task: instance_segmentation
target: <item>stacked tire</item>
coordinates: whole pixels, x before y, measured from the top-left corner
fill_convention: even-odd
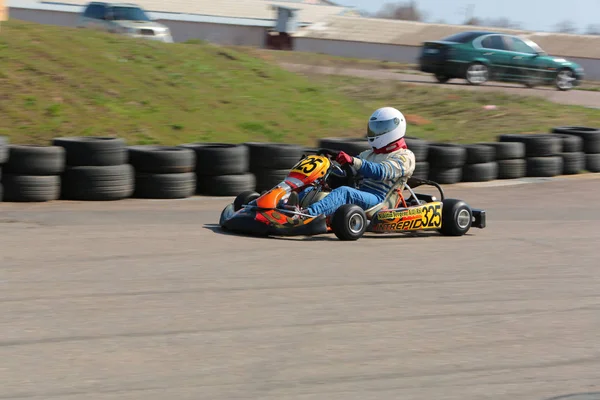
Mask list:
[[[66,155],[66,166],[62,178],[61,198],[68,200],[101,201],[119,200],[131,197],[134,191],[134,169],[128,162],[128,152],[124,139],[111,137],[66,137],[53,139],[53,145],[64,148]]]
[[[60,199],[61,190],[61,176],[65,167],[65,152],[63,148],[56,146],[18,145],[9,145],[8,150],[8,157],[3,169],[2,181],[4,189],[4,201],[13,202],[46,202]]]
[[[494,158],[497,165],[497,179],[505,180],[506,179],[519,179],[526,176],[526,153],[525,144],[521,142],[484,142],[477,144],[488,146],[494,150]]]
[[[409,150],[412,151],[415,156],[416,163],[414,171],[412,177],[422,179],[428,179],[429,175],[430,165],[429,167],[428,157],[429,145],[427,141],[420,139],[412,137],[405,137],[405,141]]]
[[[301,158],[305,151],[302,146],[274,143],[263,143],[249,142],[244,144],[248,147],[250,160],[249,163],[249,169],[256,179],[256,191],[261,192],[270,189],[285,179],[290,170]]]
[[[583,151],[583,139],[579,136],[556,133],[554,135],[555,136],[561,139],[562,145],[562,151],[559,155],[563,158],[563,164],[562,175],[571,175],[580,173],[585,169],[586,157],[585,153]]]
[[[256,185],[256,179],[254,175],[249,172],[249,151],[247,146],[239,144],[215,143],[191,143],[178,146],[194,151],[196,160],[196,193],[201,195],[216,196],[236,196],[242,192],[249,190],[254,190]]]
[[[466,159],[462,169],[462,182],[487,182],[497,179],[498,175],[498,165],[494,148],[481,144],[464,145],[466,152]]]
[[[551,134],[505,134],[499,136],[499,142],[519,142],[525,145],[526,177],[554,177],[562,174],[563,169],[562,146],[562,142],[561,138]]]
[[[557,127],[552,129],[551,132],[557,134],[575,136],[582,139],[582,150],[585,155],[585,164],[584,169],[590,172],[600,172],[600,129],[591,127],[569,126],[564,127]]]
[[[145,145],[147,146],[129,146],[128,151],[129,162],[135,170],[135,188],[132,197],[136,198],[159,199],[179,199],[192,197],[196,191],[196,176],[195,172],[196,162],[196,156],[193,150],[180,147]]]
[[[0,202],[3,201],[3,194],[2,173],[2,166],[8,159],[8,151],[7,146],[8,140],[5,136],[0,136]]]
[[[440,184],[452,184],[461,182],[463,173],[463,168],[466,162],[467,156],[467,151],[465,147],[457,144],[443,143],[430,143],[428,147],[429,179]]]

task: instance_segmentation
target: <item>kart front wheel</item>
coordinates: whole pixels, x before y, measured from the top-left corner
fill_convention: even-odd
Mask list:
[[[464,201],[455,199],[443,199],[442,218],[442,227],[438,230],[442,235],[449,236],[461,236],[467,233],[470,229],[472,224],[473,218],[472,210]]]
[[[254,191],[251,190],[243,192],[236,197],[233,204],[234,204],[234,210],[236,211],[240,210],[243,206],[260,197],[260,196],[261,195]]]
[[[366,214],[363,209],[358,206],[347,204],[337,209],[332,218],[331,225],[332,230],[338,239],[345,241],[354,241],[362,237],[367,227],[367,219]]]

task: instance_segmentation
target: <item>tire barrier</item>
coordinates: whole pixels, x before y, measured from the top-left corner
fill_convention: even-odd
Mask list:
[[[133,166],[135,173],[134,191],[132,197],[137,198],[162,199],[177,199],[193,197],[196,191],[196,155],[193,150],[181,147],[174,147],[148,145],[144,146],[128,146],[129,163]]]
[[[569,136],[574,136],[581,139],[581,147],[580,151],[584,152],[585,161],[583,161],[585,166],[584,169],[590,172],[600,172],[600,129],[596,128],[574,126],[570,127],[556,127],[551,129],[551,133],[558,134],[562,137]],[[570,161],[574,163],[576,161]]]
[[[561,155],[563,147],[562,140],[560,137],[550,134],[506,134],[498,136],[499,142],[519,142],[525,144],[526,175],[529,177],[554,177],[562,174],[563,168],[563,159]]]
[[[249,172],[250,162],[249,150],[247,146],[240,144],[218,143],[191,143],[178,146],[195,151],[196,161],[196,166],[195,170],[197,182],[196,189],[196,194],[214,196],[234,196],[246,190],[253,190],[256,185],[256,179],[254,175]]]
[[[42,202],[60,199],[103,201],[130,198],[177,199],[191,197],[196,194],[215,196],[234,196],[246,190],[264,191],[283,180],[289,170],[303,155],[321,148],[344,151],[355,156],[370,147],[365,138],[323,138],[316,148],[285,144],[249,142],[241,144],[217,143],[192,143],[175,146],[126,146],[124,139],[104,137],[71,137],[54,139],[50,146],[13,145],[4,137],[0,137],[0,201],[23,202]],[[600,172],[600,129],[581,127],[556,127],[548,133],[532,134],[500,134],[496,141],[467,144],[439,143],[413,137],[406,137],[407,146],[415,154],[416,164],[415,177],[431,179],[441,184],[451,184],[461,182],[483,182],[499,179],[513,179],[577,174],[585,171]]]
[[[61,198],[68,200],[100,201],[121,200],[132,196],[134,189],[134,168],[128,163],[128,152],[123,139],[108,137],[67,137],[54,139],[52,145],[64,148],[66,155],[66,166],[62,178]]]
[[[10,202],[45,202],[59,199],[61,190],[61,176],[65,168],[65,152],[62,147],[54,146],[19,145],[8,145],[8,158],[4,166],[2,180],[4,188],[4,200]]]
[[[298,145],[289,144],[267,143],[248,142],[244,144],[248,148],[250,160],[249,163],[249,171],[256,177],[256,185],[255,190],[261,192],[270,189],[285,178],[292,167],[300,160],[306,149]]]

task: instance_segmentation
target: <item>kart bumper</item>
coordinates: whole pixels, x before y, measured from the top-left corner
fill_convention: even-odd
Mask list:
[[[295,225],[274,225],[262,222],[256,219],[256,211],[248,210],[244,210],[237,213],[233,211],[233,205],[229,205],[224,211],[220,223],[221,229],[235,233],[254,236],[310,236],[328,233],[326,217],[322,215],[316,217],[308,223]]]
[[[486,227],[486,211],[481,209],[473,209],[472,212],[473,218],[472,227],[482,229]]]

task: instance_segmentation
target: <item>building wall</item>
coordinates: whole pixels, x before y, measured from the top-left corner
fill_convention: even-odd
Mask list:
[[[4,21],[8,19],[8,12],[5,0],[0,0],[0,21]]]
[[[294,37],[294,50],[304,52],[321,53],[336,56],[367,59],[372,59],[385,61],[411,63],[416,64],[420,51],[420,47],[372,43],[354,42],[335,40],[318,39],[299,37]],[[581,58],[567,57],[568,59],[578,63],[584,68],[587,79],[600,80],[600,59],[585,59]],[[559,56],[559,54],[553,54]]]
[[[260,27],[194,22],[156,19],[156,21],[165,24],[171,29],[174,41],[181,42],[191,39],[201,39],[220,44],[233,45],[242,45],[258,47],[264,47],[267,31],[265,27]],[[45,24],[74,27],[77,26],[79,14],[71,12],[27,9],[10,7],[10,18]]]
[[[156,21],[170,27],[175,42],[183,42],[192,39],[199,39],[222,45],[240,45],[258,47],[264,47],[266,39],[267,29],[263,27],[244,26],[236,25],[227,25],[210,23],[167,20],[156,19]]]

